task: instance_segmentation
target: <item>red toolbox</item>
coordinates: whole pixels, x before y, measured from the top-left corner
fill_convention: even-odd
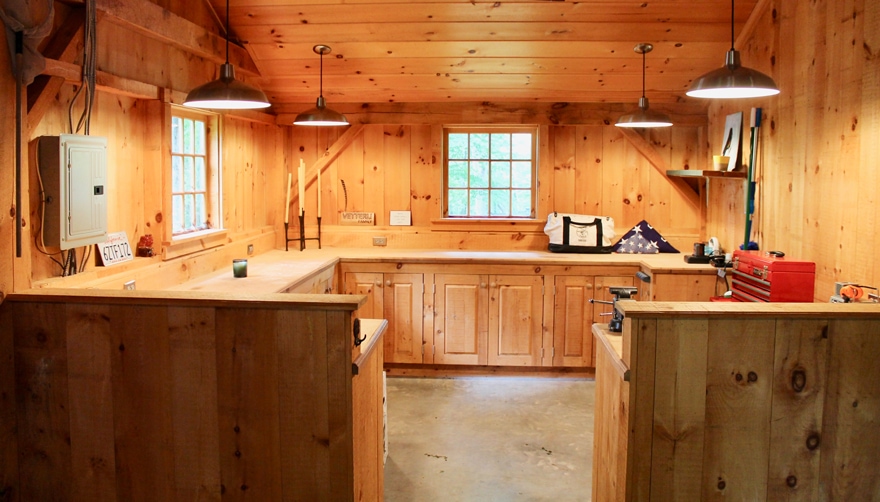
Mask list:
[[[739,301],[764,302],[814,302],[815,263],[811,262],[791,260],[765,252],[736,250],[733,256],[733,263],[731,291],[733,298]]]

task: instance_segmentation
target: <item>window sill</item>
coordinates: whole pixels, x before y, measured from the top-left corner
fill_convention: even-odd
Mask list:
[[[168,260],[201,251],[221,246],[228,242],[228,238],[227,231],[223,229],[211,229],[184,235],[176,238],[169,243],[163,243],[163,260]]]
[[[502,219],[496,218],[444,218],[431,220],[431,225],[439,227],[443,231],[451,231],[460,230],[473,231],[476,227],[480,227],[494,231],[502,231],[506,229],[513,231],[542,231],[546,221],[529,218],[506,218]]]

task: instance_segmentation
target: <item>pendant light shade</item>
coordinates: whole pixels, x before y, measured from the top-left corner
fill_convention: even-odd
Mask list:
[[[724,99],[765,97],[779,94],[780,91],[771,77],[763,73],[741,66],[740,52],[734,49],[735,40],[734,31],[734,0],[731,0],[731,48],[727,53],[724,66],[699,77],[691,85],[686,94],[692,97],[713,99],[718,98]]]
[[[229,62],[229,1],[227,0],[226,31],[226,62],[221,65],[219,78],[195,88],[188,93],[183,105],[189,107],[215,109],[256,109],[269,107],[270,104],[265,94],[260,90],[235,79],[234,68]]]
[[[349,123],[345,116],[340,113],[326,107],[323,95],[323,55],[331,53],[331,47],[324,45],[317,45],[313,47],[313,51],[320,55],[321,67],[320,65],[319,96],[317,99],[316,107],[299,114],[298,114],[293,123],[294,125],[309,126],[347,126]]]
[[[642,95],[639,101],[639,110],[629,114],[621,116],[615,124],[617,127],[640,128],[649,128],[668,127],[672,125],[670,118],[663,113],[650,110],[648,100],[645,95],[645,90],[646,54],[653,50],[653,45],[649,43],[640,43],[633,48],[634,52],[639,53],[643,55],[643,68]]]

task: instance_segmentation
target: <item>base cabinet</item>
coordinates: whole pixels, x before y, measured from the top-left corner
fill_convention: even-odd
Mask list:
[[[385,361],[395,363],[423,363],[423,302],[424,282],[422,274],[412,273],[354,272],[344,272],[344,290],[346,294],[362,294],[368,297],[367,303],[358,310],[355,315],[360,318],[384,319],[388,320],[388,328],[385,333],[384,352]]]
[[[457,274],[436,274],[434,280],[434,363],[441,364],[488,365],[488,277],[481,275]]]
[[[596,342],[591,332],[592,323],[609,323],[613,309],[612,305],[604,303],[590,303],[591,299],[610,302],[614,299],[609,288],[616,287],[629,287],[634,285],[634,277],[626,275],[602,276],[557,275],[555,281],[553,332],[553,366],[576,367],[595,367]]]
[[[434,279],[435,291],[435,345],[434,362],[441,364],[459,364],[507,366],[540,366],[542,354],[543,286],[543,276],[436,274]]]
[[[343,263],[340,267],[341,288],[345,293],[366,295],[369,301],[356,312],[357,317],[387,319],[389,324],[385,337],[385,361],[389,363],[453,365],[595,367],[597,350],[591,327],[594,323],[609,324],[613,310],[612,304],[590,303],[591,299],[612,302],[612,287],[638,287],[637,300],[700,299],[715,276],[707,275],[656,274],[657,284],[636,281],[636,266],[544,266],[520,265],[380,262],[376,263]]]

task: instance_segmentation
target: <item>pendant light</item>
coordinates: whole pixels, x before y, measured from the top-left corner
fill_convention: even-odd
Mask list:
[[[734,49],[735,40],[734,29],[734,0],[731,0],[731,49],[727,52],[725,65],[698,78],[693,82],[686,94],[691,97],[706,98],[749,98],[764,97],[779,94],[780,91],[771,77],[763,73],[741,66],[740,52]]]
[[[643,58],[643,64],[642,95],[639,101],[639,110],[629,114],[621,116],[615,124],[617,127],[638,128],[649,128],[668,127],[672,125],[670,118],[666,115],[662,113],[649,110],[649,105],[648,100],[645,95],[646,79],[645,75],[646,69],[646,53],[653,51],[653,45],[649,43],[638,43],[633,50],[637,53],[642,54]]]
[[[313,47],[313,51],[320,55],[321,67],[320,65],[319,96],[317,99],[316,107],[299,114],[295,119],[293,125],[310,126],[347,126],[349,123],[345,116],[337,112],[325,107],[325,101],[323,95],[323,55],[331,53],[331,47],[324,45],[317,45]]]
[[[190,91],[182,105],[189,107],[215,109],[254,109],[270,107],[270,104],[265,94],[260,90],[235,79],[234,68],[229,62],[229,0],[227,0],[226,7],[226,62],[220,66],[220,78],[202,85]]]

